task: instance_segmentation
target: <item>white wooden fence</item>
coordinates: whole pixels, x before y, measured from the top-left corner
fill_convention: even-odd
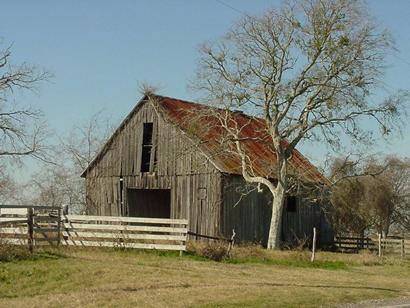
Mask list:
[[[187,229],[188,220],[184,219],[172,219],[150,218],[126,217],[100,216],[74,215],[67,215],[63,217],[62,245],[78,246],[115,247],[168,250],[186,251]]]
[[[50,207],[16,206],[18,212],[9,211],[13,206],[0,205],[0,242],[12,244],[27,245],[29,249],[33,251],[33,246],[48,245],[84,246],[103,247],[136,248],[143,249],[176,250],[181,252],[186,250],[188,220],[184,219],[172,219],[104,216],[70,215],[61,215],[61,208]],[[25,212],[20,211],[25,208]]]
[[[0,240],[5,243],[14,244],[27,245],[30,251],[32,251],[34,245],[58,245],[60,241],[60,232],[61,222],[60,217],[62,208],[50,206],[14,205],[0,205]]]
[[[27,214],[17,214],[5,213],[0,215],[0,240],[5,243],[14,244],[19,244],[23,245],[27,244],[28,239],[28,235]]]
[[[399,254],[403,257],[408,256],[410,256],[410,239],[393,239],[389,238],[385,239],[381,238],[383,239],[380,239],[380,254]],[[377,244],[378,239],[374,239],[374,240]]]

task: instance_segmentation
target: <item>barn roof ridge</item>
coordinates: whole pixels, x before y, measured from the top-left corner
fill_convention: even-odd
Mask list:
[[[167,96],[155,94],[151,94],[151,96],[158,98],[167,99],[175,101],[180,101],[180,102],[202,107],[213,110],[226,111],[228,111],[232,113],[237,113],[243,116],[244,117],[251,119],[259,120],[263,120],[262,118],[255,116],[250,115],[246,113],[241,110],[232,110],[224,109],[220,107],[210,105],[203,102],[195,102],[182,99],[175,98]]]

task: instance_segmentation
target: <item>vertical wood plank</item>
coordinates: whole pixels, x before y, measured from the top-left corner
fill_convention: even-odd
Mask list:
[[[405,241],[403,238],[401,241],[401,257],[404,258],[405,256]]]
[[[378,237],[378,256],[381,257],[382,253],[382,248],[381,239],[381,235],[379,232]]]
[[[33,208],[28,208],[27,211],[27,220],[28,232],[27,236],[28,245],[28,249],[30,253],[33,253],[34,238],[33,237]]]
[[[58,238],[57,242],[57,246],[59,246],[61,242],[61,223],[62,217],[61,212],[62,214],[61,208],[58,209],[58,213],[57,230]]]

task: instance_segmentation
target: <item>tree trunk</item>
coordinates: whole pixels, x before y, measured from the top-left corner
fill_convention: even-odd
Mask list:
[[[279,182],[275,190],[275,196],[273,197],[272,208],[272,215],[271,220],[268,240],[267,247],[269,249],[278,249],[280,248],[282,228],[282,216],[283,208],[285,197],[285,190],[283,186]]]
[[[385,238],[389,235],[388,234],[390,229],[390,213],[385,219],[383,222],[382,228],[383,230],[382,232],[384,236],[382,237]]]
[[[285,198],[286,194],[287,186],[287,161],[285,157],[279,154],[278,155],[278,182],[275,189],[272,193],[273,197],[272,208],[272,215],[271,220],[268,240],[267,247],[269,249],[280,249],[281,240],[282,232],[282,215]]]

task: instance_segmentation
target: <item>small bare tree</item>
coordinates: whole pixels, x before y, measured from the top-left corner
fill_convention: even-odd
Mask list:
[[[105,142],[115,129],[109,120],[102,118],[102,112],[100,111],[92,115],[84,124],[75,126],[71,130],[68,135],[64,137],[60,140],[64,154],[68,156],[70,162],[76,173],[81,174],[88,166],[102,147]]]
[[[17,190],[17,186],[13,179],[10,176],[10,175],[5,172],[6,167],[0,164],[0,201],[1,203],[13,201],[15,200],[16,190]]]
[[[361,0],[288,0],[280,8],[271,10],[260,16],[245,16],[222,38],[214,43],[207,43],[201,49],[198,72],[193,87],[205,95],[206,99],[227,112],[216,113],[220,127],[224,132],[224,140],[230,152],[240,160],[244,179],[248,182],[266,186],[273,195],[272,214],[268,244],[268,248],[277,249],[280,245],[282,209],[289,184],[289,162],[296,147],[302,140],[313,139],[322,141],[333,147],[339,145],[344,135],[360,142],[366,141],[369,136],[368,125],[362,125],[364,120],[374,120],[386,135],[394,128],[401,113],[400,108],[406,94],[399,93],[379,103],[368,99],[373,89],[380,85],[380,79],[383,75],[385,54],[393,45],[387,32],[378,28]],[[269,145],[276,154],[276,165],[266,167],[270,172],[257,172],[258,159],[249,154],[246,144],[249,138],[242,133],[247,127],[248,123],[238,123],[232,115],[238,109],[250,114],[250,118],[263,124],[251,138],[258,138]]]
[[[30,202],[46,205],[57,206],[64,204],[68,205],[71,212],[80,213],[84,211],[86,204],[85,185],[84,181],[80,176],[98,152],[112,131],[112,125],[101,117],[101,111],[91,116],[92,117],[83,124],[74,126],[65,136],[62,136],[54,154],[53,164],[44,164],[44,166],[40,171],[33,175],[30,181],[30,190],[34,192],[31,197]]]

